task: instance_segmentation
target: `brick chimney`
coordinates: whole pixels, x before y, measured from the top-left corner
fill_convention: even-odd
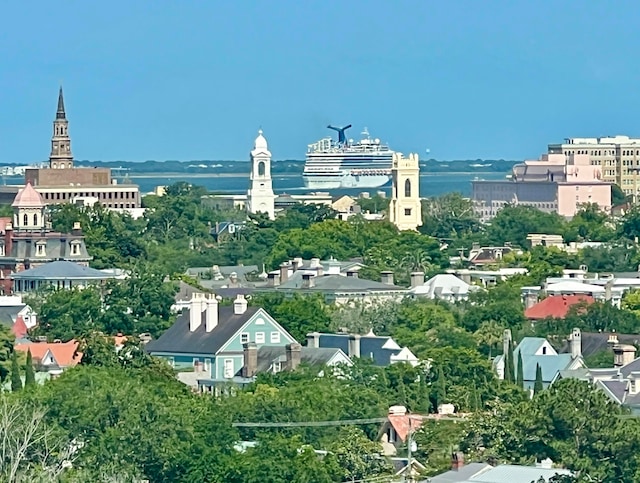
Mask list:
[[[315,285],[314,274],[310,273],[303,273],[302,276],[302,281],[301,288],[305,289],[309,289],[314,287]]]
[[[257,347],[254,342],[250,342],[243,345],[244,364],[242,370],[242,376],[246,378],[251,378],[256,374],[257,370],[258,357],[257,356]]]
[[[293,343],[286,345],[285,349],[286,359],[286,369],[291,371],[297,369],[301,362],[301,345],[297,343]]]
[[[280,266],[279,268],[280,272],[280,284],[283,284],[288,281],[289,277],[290,264],[287,262],[283,262]]]
[[[613,347],[614,357],[614,367],[621,367],[630,363],[635,359],[636,348],[634,346],[625,344],[617,344]]]
[[[267,286],[270,287],[274,287],[279,286],[280,282],[280,271],[274,271],[268,273]]]
[[[457,471],[461,469],[464,465],[464,455],[461,451],[457,451],[452,453],[451,466],[451,470],[453,471]]]
[[[211,332],[218,325],[219,321],[218,300],[214,294],[208,294],[205,300],[206,305],[205,320],[205,328],[206,332]]]
[[[381,282],[384,284],[390,285],[394,285],[394,273],[391,271],[382,271],[380,275],[381,275]]]
[[[234,313],[235,315],[239,315],[243,314],[247,311],[248,305],[247,301],[244,296],[245,295],[240,294],[239,293],[234,301]]]
[[[410,280],[411,288],[414,288],[420,286],[424,284],[424,272],[418,271],[410,273]]]

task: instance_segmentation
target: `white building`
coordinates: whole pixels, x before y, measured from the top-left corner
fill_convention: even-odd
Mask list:
[[[275,197],[272,186],[271,169],[271,154],[268,148],[269,147],[261,129],[259,132],[254,144],[254,148],[250,155],[252,164],[250,178],[250,187],[247,193],[247,211],[250,213],[266,213],[270,219],[275,219]]]

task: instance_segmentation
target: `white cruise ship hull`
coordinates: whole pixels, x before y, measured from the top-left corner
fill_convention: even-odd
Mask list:
[[[320,176],[314,175],[303,175],[305,187],[311,189],[333,189],[350,188],[354,189],[375,188],[381,187],[388,183],[391,179],[391,175],[363,175],[355,176],[348,174],[346,175],[324,175]]]

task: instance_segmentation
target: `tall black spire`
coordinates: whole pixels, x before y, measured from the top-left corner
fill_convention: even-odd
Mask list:
[[[64,106],[63,91],[62,87],[61,85],[59,91],[58,104],[56,116],[56,119],[66,119],[66,115]]]

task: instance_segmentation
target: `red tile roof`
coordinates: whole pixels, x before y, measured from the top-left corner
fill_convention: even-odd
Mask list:
[[[538,320],[551,317],[561,319],[565,318],[571,306],[581,303],[590,304],[594,302],[593,296],[584,295],[559,295],[555,296],[550,296],[546,298],[525,310],[525,317],[528,319]]]
[[[26,337],[27,333],[28,333],[28,329],[21,315],[19,315],[14,323],[12,327],[12,331],[17,340]]]
[[[412,434],[418,429],[420,428],[423,422],[423,417],[418,415],[410,415],[406,414],[402,415],[392,415],[388,415],[388,420],[391,425],[394,429],[398,437],[403,441],[405,441],[409,430],[409,423],[411,423]]]
[[[60,342],[49,343],[43,342],[34,342],[16,345],[15,350],[26,352],[30,349],[34,361],[41,361],[50,349],[59,367],[63,368],[76,365],[80,362],[82,354],[76,353],[79,344],[76,340],[72,340],[64,343]]]

